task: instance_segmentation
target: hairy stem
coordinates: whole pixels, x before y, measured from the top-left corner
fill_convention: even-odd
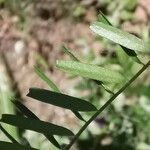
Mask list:
[[[78,132],[74,137],[70,143],[70,144],[65,147],[64,150],[69,150],[79,137],[82,133],[88,126],[93,120],[95,120],[96,117],[107,107],[114,101],[116,97],[120,94],[134,81],[148,68],[150,64],[150,60],[149,59],[148,63],[143,66],[130,80],[121,88],[104,104],[92,117],[88,120]]]

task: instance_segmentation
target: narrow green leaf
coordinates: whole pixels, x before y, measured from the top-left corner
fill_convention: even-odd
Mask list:
[[[29,93],[26,95],[37,100],[47,103],[57,106],[68,109],[76,111],[93,111],[97,110],[95,106],[88,102],[84,100],[74,97],[66,95],[60,93],[54,92],[48,90],[35,88],[31,88],[30,90],[29,88]]]
[[[25,150],[29,149],[27,146],[24,146],[20,144],[7,142],[3,141],[0,141],[0,149],[3,150]],[[38,150],[34,148],[33,148],[29,148],[32,150]]]
[[[19,112],[22,112],[22,114],[30,118],[37,119],[39,119],[36,115],[25,106],[19,101],[17,100],[12,100],[12,102],[15,106],[17,108],[21,111]]]
[[[100,11],[100,14],[98,16],[98,21],[108,25],[111,25],[112,27],[112,25],[105,15]]]
[[[102,84],[100,85],[110,94],[114,95],[114,91],[113,93],[106,85]]]
[[[71,59],[75,61],[79,61],[79,60],[68,48],[63,45],[63,51],[70,56]]]
[[[103,23],[107,25],[113,26],[102,12],[100,12],[100,14],[98,16],[98,20]],[[132,56],[137,56],[137,55],[134,50],[131,50],[125,47],[120,45],[122,49],[126,52],[127,55]]]
[[[128,55],[124,52],[126,51],[123,51],[121,47],[117,47],[116,49],[116,53],[118,60],[119,63],[123,68],[126,74],[126,70],[127,71],[132,68],[129,67],[133,67],[132,66],[134,62],[132,60],[131,61],[129,56],[128,58]]]
[[[0,123],[0,128],[2,132],[6,135],[8,139],[14,143],[19,143],[14,139],[15,138],[11,136],[13,135],[11,135],[3,128],[1,124]]]
[[[133,57],[137,56],[136,52],[133,50],[131,50],[125,47],[120,45],[123,50],[124,50],[127,55]]]
[[[25,106],[20,102],[16,100],[13,100],[12,103],[26,116],[30,118],[31,118],[35,119],[40,120],[36,115]],[[54,145],[58,148],[61,148],[59,144],[56,139],[55,139],[53,135],[46,133],[43,135]]]
[[[44,134],[47,139],[55,146],[60,149],[61,149],[61,147],[59,143],[57,141],[53,135],[47,133],[46,135],[46,133]]]
[[[86,122],[86,121],[81,115],[78,111],[76,111],[72,110],[72,111],[78,119],[82,120],[82,121]]]
[[[109,25],[105,24],[101,22],[94,22],[90,27],[92,31],[93,31],[97,34],[110,40],[127,48],[132,50],[144,52],[150,52],[150,43],[146,43],[140,39],[133,35],[116,28]]]
[[[54,92],[62,93],[61,92],[60,90],[55,83],[47,77],[41,69],[37,67],[35,67],[35,71],[40,78],[47,83],[52,90],[54,90]],[[84,120],[80,114],[79,112],[75,111],[73,111],[73,112],[77,118],[78,118],[83,121]]]
[[[10,124],[11,125],[16,126],[20,128],[30,130],[35,131],[39,133],[43,133],[45,134],[49,133],[53,135],[68,136],[73,136],[74,134],[69,130],[63,127],[50,123],[42,121],[36,119],[28,118],[21,116],[7,114],[3,114],[1,119],[0,121],[4,123]]]
[[[82,63],[77,62],[73,61],[68,61],[58,60],[56,66],[60,69],[64,71],[72,74],[81,76],[100,81],[107,83],[119,83],[123,81],[124,80],[123,76],[119,73],[111,70],[105,69],[105,68],[94,65],[93,65]]]
[[[75,57],[74,54],[72,54],[65,46],[63,47],[64,51],[65,52],[69,55],[72,60],[80,62],[78,59],[78,58]],[[99,20],[100,18],[101,22],[103,22],[107,24],[108,23],[109,25],[109,22],[105,16],[101,13],[103,15],[99,15]],[[80,120],[85,121],[83,118],[78,112],[74,111],[73,112]],[[110,91],[109,90],[105,88],[106,91],[110,93]],[[96,81],[97,84],[97,81],[95,80],[93,80],[95,82]],[[101,83],[101,85],[102,85],[102,84]],[[104,88],[104,85],[103,86]],[[111,93],[112,95],[112,92]]]
[[[131,56],[134,61],[140,64],[143,64],[139,59],[137,56],[136,52],[133,50],[132,50],[120,45],[123,51],[129,56]],[[105,15],[101,12],[100,13],[98,16],[98,21],[99,21],[107,25],[113,26],[109,21]]]
[[[120,45],[123,50],[128,56],[132,57],[132,60],[140,64],[143,64],[138,57],[135,51],[133,50],[131,50],[125,47]]]
[[[65,53],[69,55],[72,60],[80,62],[80,61],[76,56],[75,58],[74,54],[69,51],[69,49],[64,46],[63,45],[63,49]],[[72,112],[76,115],[76,118],[77,116],[80,120],[85,121],[84,118],[80,115],[81,114],[75,111]],[[101,17],[102,21],[106,22],[105,21],[107,22],[107,19],[103,17],[106,17],[103,15],[102,19]],[[110,93],[110,91],[106,90],[106,91]],[[103,18],[104,18],[104,19],[103,20]]]
[[[40,68],[36,67],[35,66],[35,71],[39,77],[49,85],[49,87],[53,89],[54,91],[59,92],[60,92],[59,88],[53,83],[54,82],[50,80],[44,73]]]

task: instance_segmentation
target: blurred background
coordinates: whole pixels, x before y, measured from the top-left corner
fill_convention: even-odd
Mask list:
[[[130,78],[140,69],[141,65],[136,63],[123,52],[120,51],[118,46],[93,34],[89,27],[91,22],[98,20],[99,11],[102,11],[108,18],[113,25],[131,33],[137,36],[145,41],[150,42],[150,0],[0,0],[0,113],[15,113],[12,105],[9,99],[15,97],[20,100],[38,116],[43,120],[52,122],[69,128],[76,133],[83,124],[74,116],[72,112],[56,107],[35,101],[26,97],[27,92],[30,87],[48,88],[48,86],[38,77],[34,71],[34,66],[36,65],[43,69],[46,74],[57,84],[64,93],[74,96],[86,99],[93,103],[98,108],[112,95],[106,92],[103,88],[90,80],[65,74],[55,68],[55,63],[57,59],[71,59],[65,55],[62,49],[64,43],[81,61],[110,68],[118,71]],[[71,150],[150,150],[150,75],[149,77],[150,70],[148,69],[135,83],[118,97],[115,102],[96,119],[81,136],[77,143]],[[21,132],[18,138],[23,142],[27,139],[33,147],[43,150],[56,150],[42,135],[32,132],[26,132]],[[145,55],[139,55],[140,60],[145,63],[148,61],[149,56]],[[59,143],[69,143],[68,139],[64,138],[58,138]],[[92,114],[90,113],[83,114],[83,118],[88,119]],[[6,140],[8,139],[0,132],[0,138]]]

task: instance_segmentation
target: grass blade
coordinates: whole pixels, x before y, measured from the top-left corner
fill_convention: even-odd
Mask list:
[[[36,115],[25,106],[20,102],[16,100],[13,100],[12,102],[16,107],[17,108],[26,116],[30,118],[31,118],[35,119],[40,120]],[[58,148],[61,148],[59,144],[56,139],[55,139],[53,135],[47,134],[45,132],[44,136],[54,145]]]
[[[40,78],[48,84],[51,89],[55,92],[61,93],[60,89],[59,89],[55,83],[47,77],[41,69],[37,67],[35,67],[35,71]],[[79,112],[75,111],[73,111],[73,112],[77,118],[78,118],[83,121],[84,120],[85,121],[82,117]],[[70,53],[68,54],[72,55],[74,54]]]
[[[98,21],[108,25],[111,25],[112,27],[112,25],[105,15],[100,11],[100,14],[98,16]]]
[[[35,66],[35,71],[39,77],[49,85],[49,87],[53,89],[54,91],[59,92],[60,92],[59,88],[53,83],[54,82],[50,80],[44,73],[40,68],[36,67]]]
[[[92,31],[99,35],[108,39],[129,49],[137,51],[146,52],[150,52],[150,44],[148,43],[146,43],[140,39],[133,35],[116,28],[111,26],[112,25],[108,25],[101,22],[94,22],[90,27]]]
[[[97,110],[95,106],[88,102],[84,100],[74,97],[66,95],[60,93],[54,92],[48,90],[35,88],[30,88],[29,91],[30,92],[26,95],[37,100],[50,104],[60,107],[76,111],[95,111]]]
[[[7,142],[3,141],[0,141],[0,149],[3,150],[27,150],[27,147],[20,144]],[[33,150],[37,150],[38,149],[32,148],[29,149]]]
[[[21,116],[7,114],[3,114],[1,119],[0,121],[4,123],[10,124],[11,125],[16,126],[20,128],[30,130],[35,131],[39,133],[43,133],[45,134],[49,133],[53,135],[68,136],[73,136],[74,134],[69,130],[63,127],[50,123],[42,121],[35,119],[28,118]]]
[[[70,56],[71,59],[75,61],[79,61],[79,60],[68,48],[63,45],[63,51]]]
[[[100,81],[104,83],[119,83],[123,81],[124,79],[124,77],[119,73],[111,70],[105,69],[105,68],[94,65],[93,65],[82,63],[77,62],[73,61],[68,61],[58,60],[56,66],[60,69],[64,71],[72,74],[81,76]]]

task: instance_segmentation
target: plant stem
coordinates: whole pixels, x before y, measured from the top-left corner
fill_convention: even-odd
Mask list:
[[[88,120],[78,132],[74,137],[70,143],[70,144],[65,147],[64,150],[69,150],[79,137],[82,133],[93,120],[107,107],[114,101],[116,97],[120,94],[134,81],[148,68],[150,64],[150,60],[149,59],[148,63],[143,66],[130,80],[121,88],[104,104],[92,117]]]

